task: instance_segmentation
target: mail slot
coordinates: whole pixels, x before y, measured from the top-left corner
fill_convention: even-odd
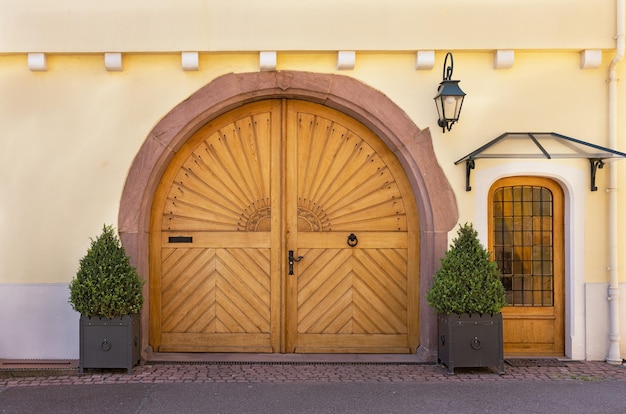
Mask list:
[[[174,236],[168,238],[169,243],[192,243],[193,241],[193,237],[189,236]]]

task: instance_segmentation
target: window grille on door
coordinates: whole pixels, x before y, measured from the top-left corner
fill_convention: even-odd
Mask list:
[[[548,188],[539,186],[505,186],[496,189],[493,194],[493,244],[495,258],[502,275],[502,281],[506,291],[507,303],[511,306],[554,306],[553,203],[553,194]]]

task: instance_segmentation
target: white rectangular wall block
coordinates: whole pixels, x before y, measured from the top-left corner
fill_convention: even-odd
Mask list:
[[[494,54],[494,69],[507,69],[512,67],[514,63],[514,50],[497,50]]]
[[[199,52],[181,52],[181,59],[182,67],[184,71],[195,71],[199,70]]]
[[[350,70],[354,69],[355,65],[356,54],[355,51],[339,51],[337,61],[337,70]]]
[[[586,350],[585,359],[598,361],[607,359],[609,344],[610,320],[609,304],[607,299],[608,287],[608,283],[586,283],[585,288],[585,321],[586,331],[585,336]]]
[[[122,53],[104,53],[105,69],[108,71],[122,71]]]
[[[416,55],[416,70],[430,70],[434,67],[435,59],[435,55],[434,51],[418,51]]]
[[[260,67],[260,71],[275,71],[277,66],[277,55],[276,51],[261,51],[259,55]]]
[[[28,53],[28,66],[31,71],[47,71],[47,57],[45,53]]]
[[[0,284],[0,342],[0,358],[15,359],[79,359],[79,314],[73,310],[68,302],[69,292],[67,283],[59,284]]]
[[[599,67],[602,63],[602,50],[584,50],[580,52],[580,69],[594,69]]]

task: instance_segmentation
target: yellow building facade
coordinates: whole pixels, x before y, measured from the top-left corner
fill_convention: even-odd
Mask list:
[[[411,352],[428,361],[436,355],[436,318],[424,299],[430,280],[458,225],[471,221],[509,278],[510,354],[558,356],[618,363],[626,352],[626,310],[626,225],[625,162],[592,155],[607,149],[625,153],[626,62],[622,62],[625,18],[623,0],[489,1],[320,1],[309,4],[279,0],[261,2],[200,0],[117,2],[95,5],[73,0],[54,1],[6,1],[0,14],[0,149],[2,176],[0,198],[0,332],[11,341],[0,341],[0,359],[76,359],[78,355],[78,315],[69,307],[67,288],[88,245],[105,223],[114,224],[146,284],[146,305],[142,313],[142,345],[145,359],[158,352],[247,352],[242,344],[213,346],[214,336],[185,331],[191,311],[169,312],[168,299],[185,286],[167,292],[165,256],[173,247],[166,237],[193,234],[196,240],[234,239],[252,223],[228,230],[186,223],[174,228],[167,225],[171,187],[201,145],[211,148],[226,129],[270,114],[269,129],[278,133],[263,162],[260,150],[247,159],[245,145],[224,149],[235,161],[219,169],[215,160],[207,184],[221,179],[220,172],[260,168],[266,176],[270,206],[268,250],[268,327],[253,324],[269,338],[251,352]],[[345,136],[358,136],[392,173],[403,207],[403,224],[393,228],[408,235],[399,245],[404,255],[399,328],[370,328],[355,319],[350,323],[371,334],[357,337],[369,347],[347,343],[336,347],[311,339],[320,332],[300,334],[300,319],[288,313],[300,306],[289,296],[294,288],[285,268],[287,250],[303,250],[303,267],[316,249],[335,249],[329,235],[320,245],[297,244],[313,238],[297,224],[308,216],[282,211],[304,209],[302,188],[311,189],[341,155],[340,150],[311,139],[321,161],[291,193],[290,177],[304,170],[308,152],[290,142],[303,133],[305,115],[346,129]],[[526,155],[533,141],[518,141],[506,147],[506,156],[476,160],[471,170],[463,158],[505,132],[557,133],[587,143],[576,157],[533,158]],[[523,229],[513,237],[549,240],[545,245],[528,243],[502,250],[497,215],[498,201],[540,206],[544,198],[507,199],[505,194],[541,194],[544,188],[550,193],[551,218],[529,215],[528,223],[548,223]],[[458,123],[445,133],[438,124],[434,101],[448,51],[454,55],[453,77],[467,94]],[[384,241],[391,231],[382,225],[384,213],[366,213],[350,227],[339,219],[360,209],[357,199],[330,219],[329,232],[354,233],[366,248],[369,233]],[[331,181],[344,190],[352,185],[346,173]],[[197,197],[213,204],[219,195],[207,192]],[[381,260],[372,262],[386,272],[392,266]],[[207,241],[206,249],[233,249]],[[206,212],[212,209],[196,200],[196,208]],[[403,337],[387,347],[385,337]],[[244,172],[237,183],[254,181]],[[604,158],[594,169],[589,159]],[[356,162],[346,155],[344,169]],[[377,182],[368,175],[359,185]],[[525,223],[523,214],[510,222]],[[309,198],[322,198],[323,188]],[[519,283],[532,290],[516,290]]]

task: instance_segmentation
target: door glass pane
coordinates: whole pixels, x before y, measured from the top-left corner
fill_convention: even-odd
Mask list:
[[[553,258],[552,193],[548,188],[537,186],[504,186],[496,189],[493,195],[494,245],[495,259],[502,274],[502,279],[507,295],[507,302],[513,306],[553,306]]]

